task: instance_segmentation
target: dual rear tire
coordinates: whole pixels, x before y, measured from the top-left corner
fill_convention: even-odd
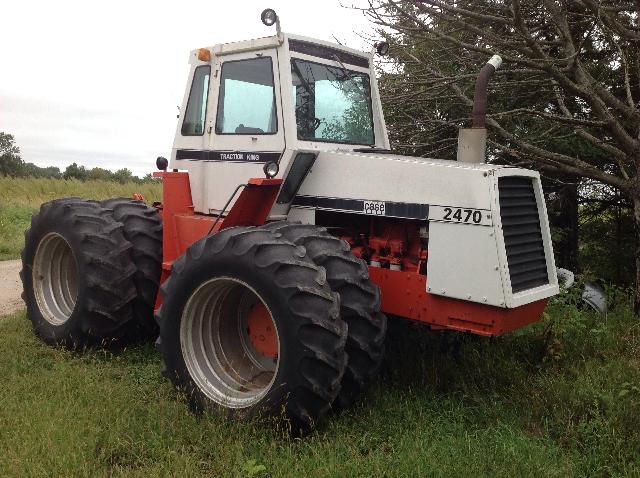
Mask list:
[[[115,221],[122,223],[125,239],[131,243],[130,255],[135,268],[133,282],[136,289],[136,296],[133,302],[134,323],[130,333],[133,339],[156,339],[158,331],[154,317],[154,309],[160,280],[162,265],[162,223],[157,208],[147,207],[144,202],[127,198],[113,198],[101,202],[101,206],[110,211],[112,216]]]
[[[152,308],[140,307],[141,297],[156,296],[151,284],[140,279],[141,271],[147,272],[139,253],[141,245],[129,213],[122,213],[119,208],[134,209],[146,217],[152,216],[155,227],[151,233],[161,241],[155,241],[152,248],[154,254],[160,259],[162,253],[161,234],[161,223],[156,211],[139,201],[119,199],[117,204],[105,204],[74,198],[66,198],[42,204],[39,212],[32,217],[31,226],[25,233],[25,246],[22,252],[23,267],[20,274],[23,284],[23,298],[27,307],[27,318],[31,321],[35,333],[47,343],[75,348],[135,340],[151,333],[155,327]],[[160,272],[160,262],[152,272],[156,290]],[[143,287],[147,288],[145,296],[140,293]]]

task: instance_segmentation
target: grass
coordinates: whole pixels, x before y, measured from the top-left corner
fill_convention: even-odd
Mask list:
[[[0,321],[0,477],[45,476],[293,476],[396,476],[640,476],[640,322],[630,311],[627,295],[613,294],[614,310],[604,317],[578,309],[566,301],[549,306],[543,321],[503,338],[492,340],[445,333],[431,333],[422,327],[392,320],[387,342],[388,351],[382,373],[358,407],[326,421],[316,432],[301,440],[292,440],[259,421],[233,423],[216,414],[198,417],[191,413],[182,399],[160,375],[160,356],[150,344],[114,351],[93,350],[79,353],[48,347],[34,337],[23,311]],[[141,193],[150,201],[160,199],[160,185],[0,178],[0,259],[17,258],[31,217],[41,203],[58,197],[75,196],[97,199]]]
[[[53,199],[72,196],[100,200],[113,197],[131,197],[134,192],[141,193],[149,203],[161,199],[161,184],[140,184],[132,183],[120,184],[116,182],[100,181],[91,181],[83,182],[76,180],[68,180],[0,177],[0,260],[14,259],[18,258],[24,242],[24,231],[29,227],[31,215],[37,211],[42,203]]]
[[[389,336],[388,351],[382,374],[359,406],[327,421],[308,438],[293,441],[261,422],[231,422],[215,414],[198,417],[189,412],[183,400],[160,375],[160,356],[150,344],[112,352],[96,350],[78,354],[46,346],[34,338],[23,312],[0,321],[0,476],[366,476],[640,476],[640,324],[625,305],[605,317],[580,311],[569,305],[551,306],[542,322],[501,339],[490,340],[443,333],[430,333],[421,327],[394,321]]]

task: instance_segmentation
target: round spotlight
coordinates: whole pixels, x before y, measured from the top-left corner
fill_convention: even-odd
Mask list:
[[[267,26],[271,26],[275,24],[277,20],[277,16],[276,11],[270,8],[266,8],[268,9],[263,10],[261,14],[261,20],[263,24]]]
[[[379,41],[381,42],[378,42],[374,45],[379,56],[385,56],[388,54],[389,50],[389,46],[388,42],[384,41]]]
[[[278,173],[279,171],[279,167],[277,163],[275,162],[266,162],[263,168],[264,173],[267,178],[271,178],[275,177]]]

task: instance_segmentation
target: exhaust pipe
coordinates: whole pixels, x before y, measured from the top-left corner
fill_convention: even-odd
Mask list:
[[[502,60],[499,55],[494,55],[482,68],[475,83],[474,100],[472,112],[472,128],[463,128],[459,131],[457,160],[462,162],[473,163],[482,163],[486,161],[486,120],[487,98],[487,89],[489,81],[494,72],[500,67]]]
[[[500,67],[502,60],[499,55],[494,55],[483,67],[480,72],[475,84],[474,100],[472,112],[473,121],[472,122],[472,128],[485,128],[486,121],[487,89],[489,81],[494,72]]]

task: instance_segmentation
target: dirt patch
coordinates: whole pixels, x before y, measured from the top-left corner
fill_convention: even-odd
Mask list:
[[[21,269],[21,260],[12,260],[10,261],[0,261],[0,317],[10,314],[24,307],[24,303],[21,298],[22,288],[22,283],[19,276],[19,272]]]

